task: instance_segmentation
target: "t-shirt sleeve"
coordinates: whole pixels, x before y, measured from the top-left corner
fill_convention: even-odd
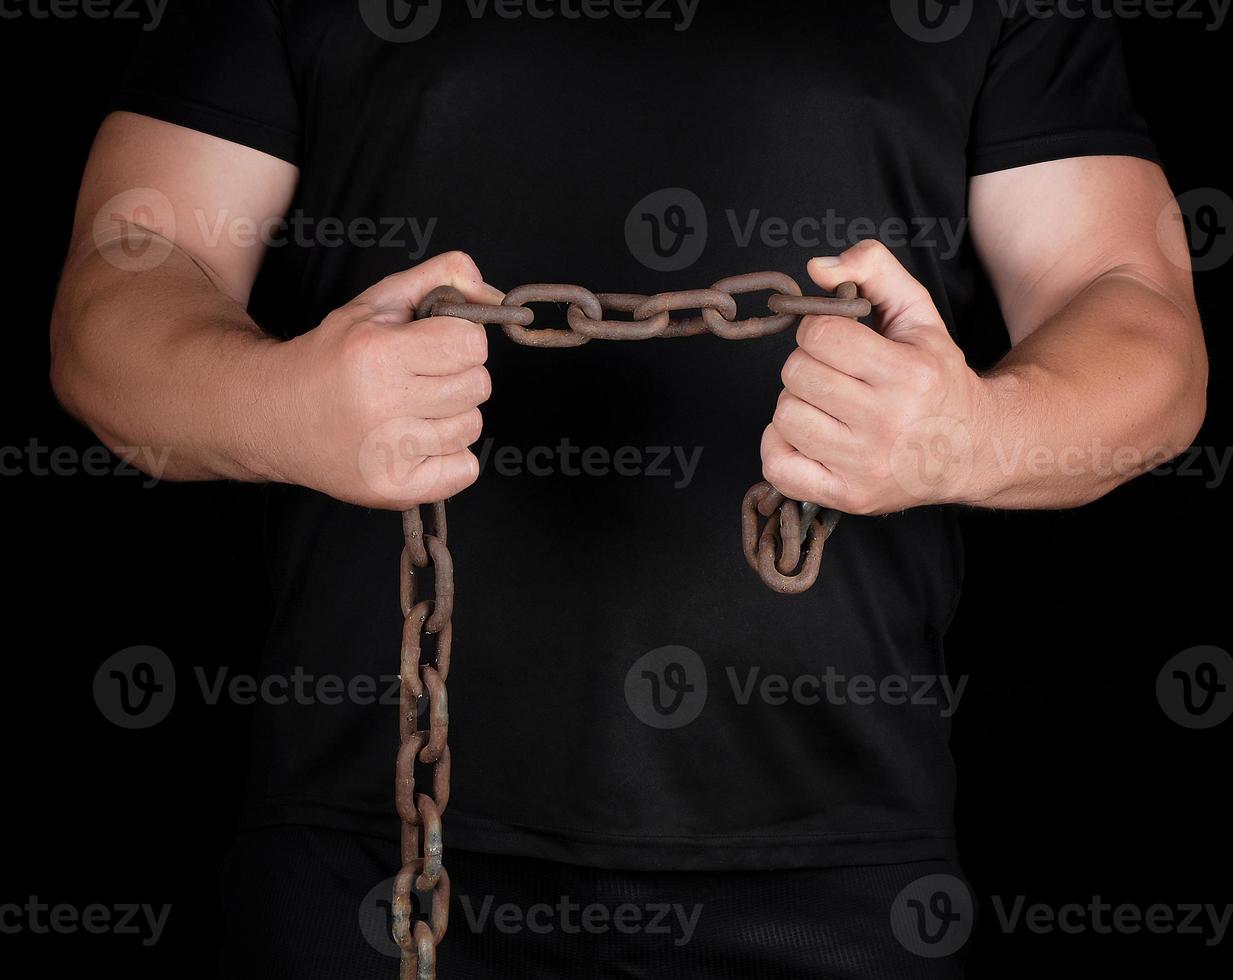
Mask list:
[[[297,164],[301,140],[301,113],[287,50],[278,0],[169,0],[158,26],[144,34],[110,108],[142,114],[254,148]]]
[[[1082,5],[1072,1],[1065,4],[1018,3],[1018,12],[1006,16],[972,118],[968,155],[970,174],[974,175],[1075,156],[1128,155],[1155,161],[1159,160],[1145,123],[1135,105],[1127,79],[1118,25],[1112,19],[1081,12]]]

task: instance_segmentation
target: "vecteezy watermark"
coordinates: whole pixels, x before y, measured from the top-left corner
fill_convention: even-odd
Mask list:
[[[623,903],[581,902],[568,895],[561,895],[551,902],[517,903],[489,894],[478,897],[463,893],[457,897],[466,927],[476,935],[487,932],[505,935],[531,934],[602,935],[614,932],[626,935],[643,935],[663,940],[678,948],[688,944],[693,938],[703,910],[701,902],[686,906],[680,903]],[[370,889],[360,904],[358,920],[361,933],[372,948],[386,957],[397,958],[401,952],[392,937],[393,920],[392,897],[394,882],[392,876]],[[432,896],[413,891],[416,909],[428,909]]]
[[[684,188],[672,187],[655,191],[638,201],[628,212],[625,224],[626,243],[632,255],[647,268],[660,272],[680,271],[693,265],[702,255],[708,239],[708,221],[706,208],[697,194]]]
[[[366,675],[313,674],[296,665],[289,673],[273,673],[260,676],[231,672],[227,667],[208,669],[195,665],[191,671],[195,684],[188,688],[180,684],[179,695],[182,700],[187,689],[195,692],[205,706],[214,707],[224,704],[244,707],[260,704],[275,706],[399,705],[399,675]],[[130,729],[150,728],[167,719],[177,698],[177,673],[169,657],[156,647],[134,646],[110,656],[96,672],[93,687],[95,702],[101,714],[116,725]],[[426,702],[419,710],[427,711]]]
[[[1002,896],[991,896],[996,919],[1003,932],[1009,934],[1022,929],[1041,935],[1057,932],[1069,935],[1089,933],[1101,935],[1132,935],[1144,932],[1200,938],[1206,946],[1215,947],[1223,941],[1233,914],[1233,905],[1186,903],[1154,903],[1145,907],[1129,902],[1115,905],[1098,895],[1086,900],[1055,905],[1044,902],[1029,903],[1025,895],[1015,896],[1008,901]]]
[[[345,220],[335,216],[316,217],[297,210],[286,216],[269,218],[259,222],[249,217],[231,214],[224,208],[211,216],[196,208],[193,218],[202,241],[213,248],[224,241],[236,247],[284,248],[289,245],[299,247],[401,249],[411,260],[420,260],[428,251],[439,219],[407,216],[355,217]]]
[[[142,946],[151,948],[161,940],[172,906],[165,904],[157,907],[147,904],[111,904],[93,903],[80,907],[67,903],[49,904],[32,895],[22,904],[12,902],[0,904],[0,934],[69,935],[81,932],[93,935],[112,935],[139,938]]]
[[[168,0],[0,0],[0,19],[63,20],[114,20],[118,21],[137,20],[142,22],[142,31],[155,30],[161,22]]]
[[[99,254],[114,267],[126,272],[144,272],[161,266],[175,250],[174,243],[177,225],[175,209],[168,197],[156,188],[141,187],[127,190],[113,196],[97,211],[92,223],[92,237]]]
[[[1162,210],[1157,219],[1157,239],[1166,258],[1181,269],[1208,272],[1222,268],[1233,256],[1233,200],[1225,191],[1214,188],[1196,188],[1179,195]]]
[[[735,703],[744,706],[756,701],[773,706],[791,704],[812,706],[824,703],[833,706],[884,704],[894,706],[906,705],[938,708],[940,717],[951,718],[957,711],[969,678],[961,675],[956,682],[946,675],[889,675],[878,677],[866,674],[846,675],[830,665],[821,673],[805,673],[793,676],[764,672],[758,667],[747,667],[742,672],[731,666],[724,668]]]
[[[1201,22],[1207,32],[1219,30],[1225,22],[1231,0],[997,0],[997,8],[1004,19],[1022,18],[1037,20],[1062,19],[1132,20],[1145,19]],[[944,43],[958,38],[972,23],[976,0],[889,0],[893,18],[904,34],[915,40],[927,43]]]
[[[895,480],[906,493],[923,502],[939,499],[945,486],[963,486],[975,469],[973,437],[967,426],[957,420],[939,416],[924,419],[910,429],[901,432],[892,445],[889,458],[889,469]]]
[[[1156,695],[1162,710],[1174,723],[1190,729],[1207,729],[1223,724],[1233,713],[1233,659],[1228,652],[1217,646],[1194,646],[1175,655],[1164,664],[1156,679]]]
[[[917,216],[911,218],[889,217],[878,220],[867,217],[845,217],[832,208],[821,215],[810,215],[793,218],[763,214],[759,208],[742,213],[730,208],[725,211],[726,222],[735,244],[743,248],[756,242],[768,248],[793,247],[842,251],[865,239],[876,238],[889,248],[938,249],[941,260],[949,260],[959,253],[968,225],[967,217],[956,218]]]
[[[622,903],[611,905],[600,902],[581,903],[566,895],[559,896],[555,903],[539,902],[524,905],[510,901],[498,902],[495,896],[486,895],[477,903],[470,895],[462,895],[459,900],[468,928],[477,935],[489,930],[506,935],[515,935],[526,932],[536,935],[562,934],[573,935],[583,934],[602,935],[614,932],[622,934],[662,937],[676,947],[687,945],[694,935],[703,908],[700,902],[688,907],[678,903]]]
[[[119,727],[133,730],[149,728],[158,724],[170,714],[176,698],[176,674],[170,658],[160,649],[150,646],[133,646],[112,654],[96,671],[93,682],[93,694],[96,705],[103,716]]]
[[[1202,478],[1205,489],[1217,489],[1223,485],[1233,462],[1233,446],[1218,447],[1214,446],[1191,446],[1172,461],[1153,468],[1150,472],[1152,476],[1169,476],[1187,479]]]
[[[829,664],[823,671],[789,675],[765,671],[760,666],[723,666],[726,687],[713,688],[726,694],[736,706],[745,707],[755,703],[773,707],[792,705],[811,707],[824,704],[837,707],[880,705],[936,708],[940,716],[947,719],[956,713],[969,679],[964,675],[954,682],[949,676],[932,674],[894,675],[845,674]],[[636,718],[655,729],[674,729],[686,726],[698,718],[712,693],[707,667],[698,653],[685,646],[660,647],[638,658],[625,674],[624,689],[627,705]]]
[[[658,648],[639,657],[628,670],[624,684],[625,700],[635,717],[650,727],[661,729],[683,728],[698,717],[707,701],[708,683],[706,666],[696,652],[684,646],[671,645]]]
[[[81,475],[92,477],[112,476],[140,478],[142,487],[151,488],[159,483],[171,454],[169,446],[158,449],[151,447],[115,447],[113,451],[101,446],[92,446],[83,450],[72,446],[48,447],[33,436],[24,446],[0,446],[0,477],[28,476],[37,477],[75,477]]]
[[[891,906],[890,921],[892,932],[901,945],[910,952],[925,958],[940,958],[954,955],[967,943],[972,934],[975,917],[972,897],[965,883],[953,874],[937,873],[918,878],[899,892]]]
[[[489,16],[505,20],[527,19],[604,20],[612,18],[663,22],[676,31],[685,31],[692,25],[700,0],[464,0],[467,14],[475,20]],[[424,39],[437,28],[443,12],[444,0],[359,0],[360,15],[367,27],[381,39],[397,43],[408,43]]]
[[[659,272],[681,271],[697,263],[712,236],[723,231],[736,248],[780,249],[785,248],[840,252],[865,239],[876,238],[891,248],[936,249],[944,261],[959,253],[967,231],[967,217],[848,217],[832,208],[821,214],[793,216],[766,214],[760,208],[724,209],[722,222],[711,224],[706,206],[697,194],[683,187],[663,188],[643,197],[630,208],[625,221],[625,239],[631,254],[646,267]]]
[[[579,447],[564,437],[556,446],[537,446],[527,449],[508,445],[496,447],[494,438],[485,438],[477,450],[481,473],[491,470],[500,476],[515,477],[526,475],[534,477],[605,477],[610,475],[671,480],[674,489],[688,488],[696,474],[703,451],[703,447],[657,446],[640,447],[623,446],[614,450],[601,446]]]
[[[897,25],[909,38],[928,43],[941,43],[956,39],[967,28],[972,18],[974,0],[890,0],[891,12]]]

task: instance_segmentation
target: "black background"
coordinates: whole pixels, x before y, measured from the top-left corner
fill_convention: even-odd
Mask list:
[[[1210,731],[1189,731],[1166,718],[1155,698],[1156,675],[1171,655],[1198,644],[1229,647],[1228,496],[1209,462],[1192,470],[1144,477],[1096,504],[1068,514],[968,514],[966,595],[948,641],[951,671],[971,677],[955,726],[962,856],[982,909],[970,967],[974,978],[1036,976],[1046,969],[1162,972],[1186,978],[1228,976],[1228,944],[1207,948],[1202,936],[1003,933],[989,897],[1023,895],[1051,906],[1101,899],[1138,905],[1233,902],[1227,797],[1231,722]],[[24,473],[0,477],[4,506],[6,647],[0,727],[6,769],[0,901],[172,905],[162,942],[147,948],[135,936],[0,934],[5,975],[69,976],[76,968],[118,970],[131,977],[209,976],[220,923],[213,878],[234,831],[247,719],[245,708],[182,697],[168,719],[152,731],[124,732],[101,717],[90,692],[93,675],[106,656],[139,643],[160,647],[178,663],[254,673],[267,602],[255,544],[258,525],[253,488],[162,484],[148,489],[140,476],[40,476],[24,465]],[[2,20],[4,127],[6,382],[0,390],[0,447],[91,447],[96,441],[58,409],[47,382],[47,321],[70,226],[74,195],[92,136],[142,23],[130,19],[36,19]],[[1221,119],[1228,88],[1225,32],[1193,20],[1139,18],[1123,22],[1135,91],[1159,144],[1174,189],[1233,188]],[[1196,276],[1213,367],[1208,420],[1196,443],[1221,455],[1232,442],[1225,388],[1230,284],[1227,267]],[[14,970],[16,953],[34,958]]]

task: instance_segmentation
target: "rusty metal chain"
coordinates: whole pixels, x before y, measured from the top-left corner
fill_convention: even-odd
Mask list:
[[[433,533],[426,533],[419,506],[403,513],[404,544],[400,564],[400,600],[403,622],[400,663],[399,729],[400,745],[396,763],[395,803],[401,822],[401,869],[395,880],[392,910],[394,938],[402,951],[400,980],[433,980],[436,975],[436,949],[448,927],[450,880],[444,865],[442,821],[450,793],[450,752],[448,744],[448,702],[445,684],[450,664],[454,591],[453,564],[448,548],[445,503],[433,503]],[[431,793],[416,792],[416,766],[431,767]],[[416,918],[412,892],[417,890],[431,908],[428,919]],[[432,569],[432,597],[419,599],[418,579]],[[431,638],[432,656],[425,656],[424,638]]]
[[[436,950],[448,927],[450,884],[444,865],[442,819],[451,789],[446,682],[450,663],[454,585],[444,502],[432,503],[433,533],[426,533],[419,507],[403,513],[404,544],[400,574],[400,600],[404,620],[400,667],[400,749],[397,758],[395,800],[402,827],[402,867],[394,882],[393,935],[402,951],[401,980],[435,980]],[[508,338],[521,345],[544,348],[578,347],[593,340],[623,341],[694,336],[708,332],[730,341],[770,336],[795,326],[804,315],[867,316],[871,310],[854,283],[843,283],[833,296],[804,296],[794,279],[776,271],[728,277],[707,288],[654,294],[597,293],[570,284],[527,284],[508,291],[501,305],[470,303],[454,286],[432,289],[417,308],[416,317],[447,316],[500,326]],[[824,546],[839,519],[839,512],[787,499],[769,483],[759,482],[746,494],[742,505],[741,544],[746,560],[769,587],[783,594],[800,594],[818,579]],[[531,328],[536,316],[527,303],[567,303],[566,328]],[[771,315],[738,320],[736,295],[771,291],[767,304]],[[431,767],[432,793],[416,793],[416,766]],[[417,600],[417,577],[432,569],[433,597]],[[416,918],[413,890],[430,906],[428,918]],[[424,637],[434,640],[434,656],[424,656]],[[674,320],[672,313],[693,310],[701,314]],[[421,727],[420,707],[427,709],[427,727]],[[621,313],[626,319],[609,319],[609,313]]]

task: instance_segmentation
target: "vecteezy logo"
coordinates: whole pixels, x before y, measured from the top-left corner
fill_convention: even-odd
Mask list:
[[[974,921],[972,898],[964,882],[952,875],[940,873],[922,877],[912,882],[899,893],[891,907],[891,928],[898,941],[913,954],[928,958],[938,958],[952,955],[964,946],[971,934]]]
[[[117,726],[132,730],[149,728],[163,721],[170,712],[175,700],[175,671],[170,659],[163,651],[151,646],[133,646],[112,655],[98,668],[93,681],[93,695],[100,713]]]
[[[358,921],[361,934],[372,948],[383,955],[392,958],[399,958],[400,950],[393,937],[393,922],[392,899],[395,879],[391,877],[379,883],[369,891],[361,902],[358,911]]]
[[[1157,677],[1156,694],[1162,709],[1171,720],[1184,727],[1194,729],[1212,728],[1226,721],[1233,712],[1233,657],[1223,649],[1213,646],[1196,646],[1178,653],[1165,664]]]
[[[973,11],[973,0],[890,0],[893,17],[902,31],[915,40],[930,43],[939,43],[952,40],[960,35],[970,23]]]
[[[684,646],[665,646],[652,651],[637,659],[627,673],[625,681],[625,696],[631,711],[643,723],[658,729],[673,729],[683,727],[697,718],[706,702],[707,694],[707,677],[704,663],[696,652]]]
[[[1172,203],[1162,211],[1157,224],[1158,237],[1168,258],[1181,268],[1202,272],[1212,271],[1225,265],[1233,256],[1233,198],[1223,191],[1215,188],[1197,188],[1179,195],[1176,200],[1176,210]],[[1184,233],[1186,248],[1178,246],[1174,223],[1180,219]]]
[[[113,196],[96,213],[92,225],[93,240],[103,257],[114,266],[126,272],[148,271],[161,265],[172,252],[176,228],[175,210],[170,200],[158,190],[151,188],[135,188]]]
[[[371,947],[384,956],[395,959],[401,957],[401,951],[393,936],[393,897],[395,878],[389,877],[369,890],[361,902],[358,911],[358,921],[360,932]],[[415,913],[431,909],[432,893],[413,889],[411,893]]]
[[[396,43],[407,43],[423,39],[435,29],[441,16],[443,5],[442,0],[359,0],[360,15],[367,27],[379,38]]]
[[[903,431],[892,445],[889,463],[892,474],[903,490],[922,503],[938,499],[939,492],[946,484],[955,485],[964,482],[974,467],[972,438],[966,426],[957,420],[944,417],[933,417],[923,420],[909,431]]]
[[[693,192],[682,188],[665,188],[648,195],[635,204],[628,214],[625,226],[626,243],[632,255],[646,267],[659,272],[680,271],[693,265],[701,255],[706,245],[708,230],[706,210],[700,198]]]

